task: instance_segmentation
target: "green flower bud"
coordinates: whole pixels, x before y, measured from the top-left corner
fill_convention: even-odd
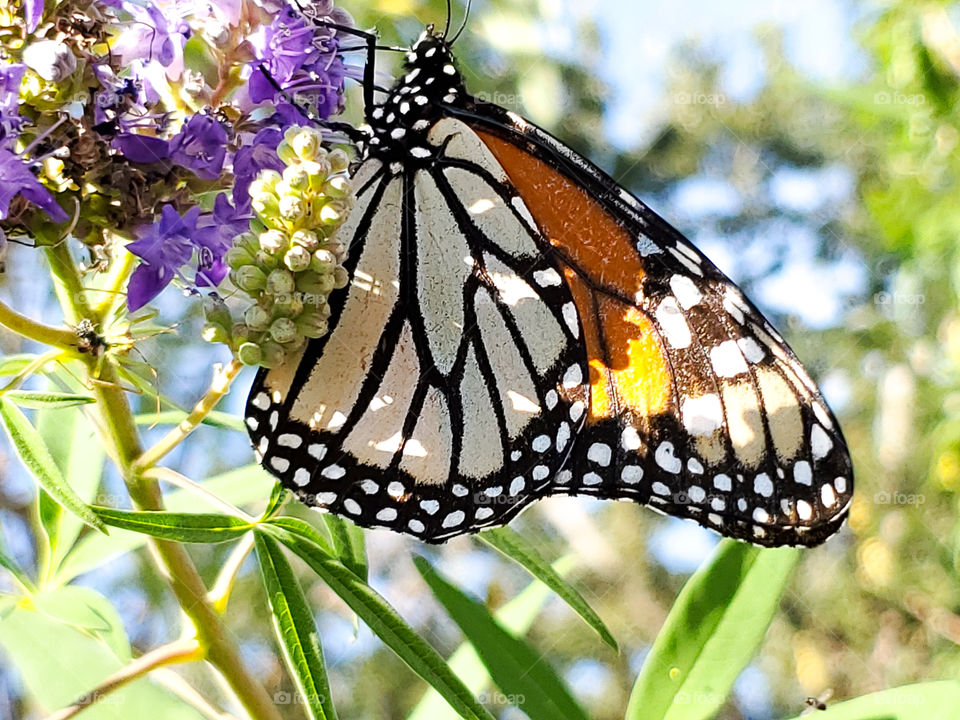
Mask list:
[[[263,193],[252,197],[252,207],[254,211],[268,227],[276,227],[276,219],[280,214],[280,207],[279,200],[276,195]]]
[[[321,247],[330,252],[336,257],[338,261],[342,260],[346,254],[346,246],[342,243],[334,239],[322,243]]]
[[[213,343],[229,343],[230,336],[226,329],[221,325],[217,323],[206,323],[202,329],[201,336],[205,341]]]
[[[285,195],[280,198],[278,210],[280,217],[290,222],[296,222],[302,219],[306,212],[306,205],[301,197],[292,195]]]
[[[304,293],[321,295],[326,296],[334,289],[335,284],[334,275],[331,273],[319,274],[311,272],[298,274],[296,281],[297,289]]]
[[[325,156],[326,152],[322,147],[322,137],[320,132],[313,128],[303,127],[298,130],[288,141],[298,156],[304,160],[313,161],[320,157]]]
[[[271,271],[265,282],[266,289],[272,294],[277,295],[292,293],[295,289],[295,283],[294,276],[284,268]]]
[[[229,249],[225,255],[225,260],[228,265],[235,270],[244,265],[250,265],[256,262],[255,256],[251,255],[245,248],[238,246],[234,246]]]
[[[253,342],[257,342],[262,335],[262,331],[257,331],[242,322],[240,322],[233,325],[231,329],[231,334],[234,339],[234,343]]]
[[[311,254],[304,248],[296,244],[288,250],[284,256],[284,263],[291,272],[300,272],[307,269],[311,266]]]
[[[274,300],[274,317],[286,317],[291,318],[295,317],[301,313],[304,306],[303,295],[299,291],[278,296]]]
[[[286,141],[282,141],[278,146],[277,151],[278,157],[287,165],[299,162],[299,158],[290,143]]]
[[[314,162],[303,163],[304,167],[308,174],[309,178],[309,188],[315,192],[320,192],[329,177],[331,169],[329,163],[324,157]]]
[[[333,172],[344,172],[349,166],[349,157],[345,151],[339,148],[337,148],[328,153],[328,160]]]
[[[296,321],[296,326],[300,334],[306,338],[313,339],[326,335],[329,329],[327,320],[314,316],[305,315],[300,317]]]
[[[333,272],[337,262],[336,256],[328,250],[324,249],[318,249],[313,255],[310,264],[310,268],[317,273],[329,273]]]
[[[289,318],[282,317],[275,320],[271,325],[269,330],[271,338],[276,342],[282,344],[292,343],[296,341],[298,333],[295,323]]]
[[[263,290],[267,284],[267,276],[262,270],[253,265],[245,265],[234,271],[231,275],[235,285],[245,292],[250,293],[254,293]]]
[[[251,197],[261,194],[268,193],[273,194],[276,186],[282,179],[281,175],[277,170],[268,169],[260,172],[256,179],[251,182],[249,189],[249,193]]]
[[[245,365],[251,366],[260,365],[263,358],[263,354],[260,347],[256,344],[251,342],[242,343],[237,351],[237,358]]]
[[[268,311],[258,304],[254,304],[247,309],[244,314],[244,321],[250,327],[256,330],[265,330],[270,324],[272,317]]]
[[[331,200],[324,205],[319,216],[320,222],[326,225],[339,225],[344,219],[350,208],[341,200]]]
[[[238,247],[247,251],[250,255],[254,255],[259,248],[259,243],[257,237],[257,235],[252,232],[244,232],[233,239],[233,247]]]
[[[299,191],[308,187],[310,180],[309,176],[302,164],[289,165],[283,172],[283,180],[286,185],[293,190]]]
[[[351,195],[352,189],[349,178],[343,175],[337,175],[329,179],[323,186],[323,193],[329,197],[334,198],[345,198]]]
[[[289,246],[289,238],[284,232],[277,230],[269,230],[260,234],[258,239],[260,248],[265,252],[272,254],[277,253]]]
[[[276,367],[283,364],[286,360],[287,354],[283,347],[279,344],[270,340],[266,340],[259,345],[263,356],[260,364],[267,367]]]
[[[335,289],[341,289],[346,287],[349,283],[349,275],[346,269],[341,266],[337,266],[334,271],[333,276]]]
[[[307,230],[297,230],[291,237],[291,243],[305,249],[309,252],[315,251],[319,245],[319,240],[317,236],[314,232]]]

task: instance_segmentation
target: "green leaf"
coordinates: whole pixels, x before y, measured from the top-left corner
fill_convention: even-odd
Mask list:
[[[32,708],[42,716],[69,704],[95,688],[109,676],[123,667],[130,657],[130,647],[116,612],[104,598],[88,588],[60,588],[53,592],[41,595],[38,605],[43,608],[31,607],[25,600],[7,608],[0,618],[0,642],[7,664],[16,668]],[[124,720],[146,717],[168,720],[202,720],[202,716],[183,701],[144,676],[85,708],[81,717],[85,720]]]
[[[0,358],[0,376],[11,376],[19,374],[28,368],[32,362],[36,361],[40,356],[32,354],[19,354],[17,355],[10,355]]]
[[[618,645],[607,627],[574,586],[559,575],[535,548],[520,535],[506,527],[502,527],[485,531],[475,536],[477,540],[485,543],[521,565],[532,575],[549,587],[592,628],[598,633],[602,640],[615,650],[618,650]]]
[[[676,600],[635,682],[625,720],[695,720],[712,718],[724,702],[734,681],[756,651],[779,604],[779,599],[802,552],[795,548],[763,549],[727,539],[720,542],[712,558],[689,579]],[[705,698],[695,703],[688,701],[691,697]]]
[[[142,426],[167,425],[179,425],[189,414],[180,410],[169,410],[165,411],[140,414],[135,416],[136,424]],[[225,412],[217,411],[212,411],[202,420],[201,424],[223,429],[227,429],[242,432],[247,432],[242,418]]]
[[[957,716],[957,709],[960,705],[960,682],[949,680],[906,685],[865,695],[833,706],[826,710],[803,716],[803,720],[955,720]]]
[[[321,547],[270,522],[261,526],[306,562],[321,578],[370,628],[402,660],[416,673],[439,692],[455,711],[468,720],[494,720],[491,716],[450,669],[436,650],[407,625],[392,607],[380,595],[337,559],[330,555]]]
[[[266,520],[276,515],[292,494],[287,490],[278,481],[272,489],[271,494],[266,507],[261,515],[261,520]]]
[[[337,718],[330,690],[320,640],[312,614],[292,568],[275,540],[260,531],[255,531],[254,536],[257,555],[272,614],[273,625],[287,665],[302,697],[310,719]]]
[[[308,542],[318,545],[329,557],[336,557],[336,552],[331,546],[328,540],[319,533],[317,529],[304,520],[297,518],[283,516],[285,517],[275,517],[265,522],[264,524],[278,527],[294,535],[299,536]]]
[[[33,596],[32,601],[34,608],[51,618],[85,631],[109,647],[115,656],[123,662],[129,662],[131,658],[130,644],[120,617],[108,599],[91,588],[80,586],[65,586],[54,591],[41,593]]]
[[[535,578],[525,589],[495,612],[494,617],[505,629],[518,636],[525,635],[551,594],[551,589]],[[449,666],[474,694],[480,695],[490,684],[492,678],[470,642],[463,642],[447,660]],[[458,720],[458,717],[432,688],[428,688],[419,702],[408,716],[406,720]],[[562,576],[571,570],[575,564],[572,556],[565,556],[553,564],[553,569]]]
[[[108,525],[162,539],[190,543],[219,543],[237,539],[254,527],[251,523],[239,518],[227,515],[210,513],[180,513],[165,511],[134,511],[94,506],[94,511]]]
[[[414,557],[415,565],[435,596],[474,647],[496,684],[508,697],[511,702],[521,709],[533,720],[587,720],[587,715],[574,698],[570,691],[541,654],[500,625],[483,604],[469,597],[434,570],[423,557]]]
[[[91,533],[80,540],[61,565],[56,576],[57,583],[66,583],[78,575],[92,570],[121,554],[135,550],[146,543],[148,537],[139,533],[115,529],[108,536]],[[258,464],[253,463],[239,469],[214,477],[201,484],[203,488],[231,503],[240,506],[268,497],[275,482]],[[204,506],[217,510],[221,509],[204,495],[188,489],[178,489],[166,496],[165,501],[168,510],[173,512],[192,511]]]
[[[333,541],[336,554],[344,565],[352,570],[357,576],[366,581],[368,577],[368,568],[363,530],[351,522],[337,515],[327,513],[323,517],[326,525]]]
[[[59,409],[94,403],[96,399],[91,396],[82,394],[41,391],[13,390],[4,393],[3,397],[21,407],[33,409]]]
[[[102,522],[65,482],[50,453],[39,434],[20,409],[0,396],[0,412],[5,428],[20,459],[37,481],[50,495],[56,502],[92,527],[107,532]]]

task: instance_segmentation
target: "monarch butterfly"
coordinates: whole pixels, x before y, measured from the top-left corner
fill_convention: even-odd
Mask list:
[[[367,83],[366,136],[355,172],[356,204],[339,237],[349,248],[350,287],[331,301],[330,331],[281,367],[260,370],[249,396],[246,421],[260,462],[303,501],[370,527],[385,527],[432,542],[506,523],[533,500],[562,493],[633,500],[660,512],[695,521],[724,535],[766,546],[819,544],[838,529],[848,512],[853,487],[851,462],[841,431],[817,388],[784,340],[737,287],[672,226],[574,150],[518,115],[468,95],[445,34],[428,26],[406,57],[404,73],[381,103],[372,103],[372,83]]]

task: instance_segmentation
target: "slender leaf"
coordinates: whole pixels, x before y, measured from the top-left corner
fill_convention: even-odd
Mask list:
[[[80,540],[61,565],[56,576],[57,583],[66,583],[78,575],[92,570],[121,554],[135,550],[146,543],[147,535],[115,529],[107,536],[91,533]],[[239,506],[267,497],[276,482],[257,464],[251,464],[244,467],[212,478],[202,483],[202,487],[225,500]],[[175,512],[193,511],[206,505],[212,509],[220,509],[203,495],[188,489],[177,489],[165,497],[167,510]]]
[[[31,363],[37,360],[41,356],[30,354],[19,354],[17,355],[10,355],[0,358],[0,376],[10,376],[19,374],[29,367]]]
[[[4,392],[3,397],[21,407],[33,409],[59,409],[94,403],[95,399],[91,396],[82,394],[60,392],[17,390]]]
[[[502,626],[515,635],[525,635],[551,594],[551,589],[535,578],[527,587],[495,612],[495,618]],[[446,661],[451,669],[462,679],[469,689],[483,700],[483,691],[490,685],[491,677],[472,645],[465,640]],[[407,720],[458,720],[458,717],[432,688],[428,688],[411,713],[407,716]],[[576,565],[573,557],[568,555],[555,562],[552,567],[562,577]]]
[[[331,556],[321,547],[272,523],[266,523],[261,527],[270,533],[307,563],[348,606],[416,673],[439,692],[460,715],[468,720],[494,720],[491,716],[450,669],[436,650],[418,635],[379,594],[336,558]]]
[[[177,425],[187,417],[188,413],[180,410],[170,410],[166,411],[139,414],[135,416],[135,424],[148,426],[159,425]],[[218,428],[246,432],[245,426],[242,419],[234,415],[220,411],[212,411],[202,420],[202,424]]]
[[[273,625],[287,665],[304,700],[308,716],[312,719],[335,719],[337,715],[333,704],[320,641],[315,622],[299,583],[290,565],[276,541],[261,531],[255,531],[254,536],[257,555],[272,614]]]
[[[210,513],[180,513],[165,511],[134,511],[94,506],[94,511],[108,525],[162,539],[191,543],[219,543],[237,539],[253,528],[252,524],[240,518],[226,515]]]
[[[39,434],[20,409],[0,396],[0,414],[7,432],[20,459],[37,481],[50,495],[56,502],[92,527],[105,532],[104,524],[65,482],[50,453]]]
[[[626,720],[704,720],[714,716],[723,703],[734,681],[756,651],[779,604],[779,599],[800,556],[800,551],[795,548],[762,549],[732,540],[723,540],[710,560],[689,579],[674,604],[635,682],[626,714]]]
[[[333,541],[335,550],[338,557],[344,565],[352,570],[357,576],[366,581],[368,577],[368,568],[363,530],[351,522],[334,514],[324,514],[324,521]]]
[[[277,514],[284,504],[289,498],[291,493],[287,490],[277,481],[272,490],[270,497],[264,510],[261,516],[261,520],[265,520],[270,518]]]
[[[332,557],[336,557],[336,553],[328,540],[320,534],[317,529],[304,520],[297,518],[284,516],[273,518],[265,522],[266,525],[272,525],[281,528],[294,535],[299,536],[308,542],[318,545],[326,554]]]
[[[485,531],[475,537],[521,565],[533,576],[549,587],[592,628],[598,633],[602,640],[616,651],[618,646],[610,631],[601,619],[572,584],[560,576],[538,550],[517,533],[505,527]]]
[[[512,634],[499,624],[484,605],[468,596],[434,570],[423,557],[414,557],[415,565],[437,599],[474,647],[496,684],[506,695],[508,700],[519,707],[533,720],[586,720],[587,716],[570,691],[544,658],[524,641]]]
[[[960,706],[960,681],[945,680],[907,685],[865,695],[833,706],[824,711],[819,711],[814,714],[804,716],[804,720],[957,720],[957,710]]]
[[[71,413],[74,417],[68,448],[62,464],[65,480],[84,502],[101,504],[112,500],[98,493],[104,471],[105,451],[102,445],[95,441],[93,427],[81,412]],[[56,543],[53,548],[52,566],[55,571],[73,547],[82,530],[82,523],[72,514],[61,514]],[[108,537],[97,534],[90,537]]]

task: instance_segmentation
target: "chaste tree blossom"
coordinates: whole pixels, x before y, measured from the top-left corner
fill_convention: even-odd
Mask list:
[[[0,54],[0,232],[40,245],[61,242],[67,233],[85,244],[93,257],[112,258],[128,252],[136,257],[126,290],[129,311],[146,306],[173,281],[186,289],[207,288],[226,296],[237,295],[236,275],[226,258],[238,240],[263,227],[265,210],[250,197],[263,173],[282,173],[288,166],[278,154],[290,129],[313,118],[326,119],[342,110],[345,80],[360,73],[344,63],[336,30],[309,20],[286,3],[250,0],[198,3],[175,0],[89,0],[82,5],[26,0],[9,12],[19,38]],[[223,320],[217,337],[237,349],[256,335],[243,325]],[[352,25],[351,16],[328,0],[315,0],[311,15],[341,25]],[[328,186],[342,204],[350,193],[342,161],[339,180]],[[262,292],[250,296],[264,306]],[[326,218],[325,234],[335,226]]]

